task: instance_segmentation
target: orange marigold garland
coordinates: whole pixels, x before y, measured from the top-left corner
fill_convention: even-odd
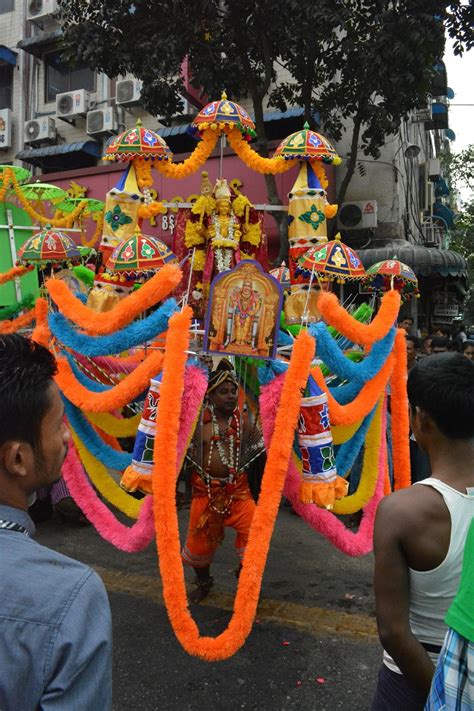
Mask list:
[[[297,160],[288,160],[281,158],[265,158],[260,156],[245,140],[239,130],[235,129],[227,129],[226,132],[230,145],[239,158],[252,170],[261,174],[277,174],[286,172],[297,165]]]
[[[411,482],[409,438],[409,419],[407,389],[407,368],[406,335],[404,329],[398,329],[396,334],[394,347],[395,363],[390,383],[391,387],[392,441],[394,476],[394,490],[410,486]]]
[[[114,308],[107,312],[106,316],[89,308],[73,295],[69,288],[63,281],[56,279],[47,280],[46,285],[51,297],[62,314],[79,326],[89,335],[102,335],[109,334],[127,325],[143,311],[155,305],[170,293],[177,285],[181,278],[181,272],[178,266],[173,264],[167,264],[137,291],[124,298]]]
[[[177,164],[167,161],[154,161],[154,167],[168,178],[175,179],[183,179],[193,174],[204,164],[211,154],[216,145],[218,137],[216,133],[208,131],[203,134],[202,139],[194,151],[184,162]]]
[[[155,527],[165,603],[175,634],[187,652],[209,661],[226,660],[241,647],[250,632],[255,614],[267,555],[290,457],[301,400],[301,394],[307,380],[311,361],[314,354],[314,340],[304,331],[296,339],[281,395],[274,431],[268,453],[259,501],[254,515],[239,581],[232,618],[226,630],[216,638],[202,637],[188,610],[183,568],[181,560],[175,493],[177,446],[186,354],[189,342],[190,309],[186,308],[181,314],[176,314],[170,319],[157,418],[157,433],[155,439],[153,481]]]

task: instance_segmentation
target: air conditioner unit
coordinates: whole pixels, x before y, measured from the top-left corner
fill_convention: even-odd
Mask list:
[[[35,24],[40,24],[44,27],[56,21],[52,16],[59,11],[58,0],[27,0],[27,19]]]
[[[55,120],[51,117],[40,117],[42,118],[27,121],[24,125],[24,140],[25,144],[52,143],[56,141],[56,131]]]
[[[117,123],[115,113],[115,109],[112,107],[108,107],[87,112],[86,127],[86,133],[91,136],[102,136],[114,133],[117,129]]]
[[[432,181],[436,181],[441,175],[441,164],[439,159],[434,158],[428,160],[427,170],[428,174],[428,179]]]
[[[373,200],[343,203],[338,212],[338,228],[344,230],[358,230],[377,227],[377,202]]]
[[[83,89],[62,93],[56,95],[56,113],[58,118],[67,118],[69,119],[86,114],[88,110],[90,102],[89,96],[89,92]]]
[[[10,148],[12,145],[12,114],[11,109],[8,108],[0,110],[0,150]]]
[[[133,78],[131,79],[126,79],[117,81],[116,88],[116,106],[130,106],[139,103],[141,92],[142,82]]]

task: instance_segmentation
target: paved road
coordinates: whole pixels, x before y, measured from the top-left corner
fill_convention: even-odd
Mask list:
[[[48,521],[39,527],[38,538],[41,542],[93,566],[103,578],[109,593],[114,621],[114,708],[118,711],[142,710],[203,711],[246,709],[269,710],[312,709],[320,711],[369,709],[381,654],[376,634],[372,585],[372,556],[355,559],[342,555],[286,508],[281,507],[265,574],[256,623],[246,644],[232,659],[217,663],[208,663],[189,656],[182,650],[173,633],[164,608],[154,546],[141,554],[127,555],[106,544],[92,528],[75,528]],[[236,584],[233,572],[236,566],[230,534],[219,551],[213,571],[216,579],[215,589],[204,605],[192,608],[201,633],[215,636],[225,629],[230,617]],[[182,511],[179,518],[184,533],[187,521],[187,511]]]

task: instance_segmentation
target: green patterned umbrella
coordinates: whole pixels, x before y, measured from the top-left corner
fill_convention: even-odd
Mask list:
[[[57,201],[66,199],[68,196],[67,192],[61,188],[52,184],[38,182],[36,183],[31,183],[23,185],[20,188],[23,195],[27,199],[33,201]]]

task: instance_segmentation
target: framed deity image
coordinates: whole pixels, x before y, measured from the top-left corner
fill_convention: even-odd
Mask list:
[[[243,260],[232,269],[216,276],[211,285],[205,323],[204,350],[210,353],[258,357],[265,359],[274,359],[276,352],[283,295],[282,287],[275,278],[264,272],[260,264],[253,260]]]

